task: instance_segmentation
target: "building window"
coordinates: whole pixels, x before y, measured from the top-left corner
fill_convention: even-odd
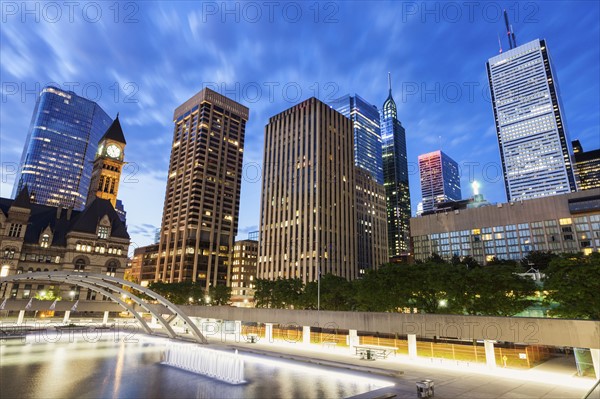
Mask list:
[[[43,234],[42,238],[41,239],[40,246],[43,248],[48,248],[49,246],[50,240],[50,236],[47,234]]]
[[[0,277],[4,277],[8,276],[10,267],[9,265],[5,265],[1,267],[0,272]]]
[[[4,251],[4,258],[7,259],[13,259],[15,254],[15,249],[13,248],[6,248]]]
[[[106,269],[106,275],[114,277],[116,274],[116,273],[118,266],[116,261],[110,261]]]
[[[21,224],[17,224],[13,223],[10,226],[8,235],[10,236],[8,237],[19,237],[21,232],[22,225]]]
[[[109,227],[107,226],[99,226],[98,229],[98,238],[101,239],[107,239],[109,236]]]
[[[77,259],[74,266],[74,271],[79,272],[83,272],[85,268],[85,261],[82,259]]]

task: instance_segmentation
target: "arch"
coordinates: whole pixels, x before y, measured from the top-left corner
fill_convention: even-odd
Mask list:
[[[73,283],[77,286],[89,288],[109,297],[131,312],[139,320],[143,318],[132,308],[123,305],[127,305],[124,301],[115,299],[116,295],[109,296],[104,293],[110,291],[128,295],[132,301],[150,313],[162,324],[171,338],[176,338],[177,335],[172,328],[169,323],[172,319],[168,321],[163,318],[161,314],[155,311],[137,296],[121,288],[120,286],[125,286],[143,293],[158,302],[184,321],[191,333],[198,342],[204,344],[209,343],[192,320],[175,305],[160,295],[138,284],[115,277],[106,275],[83,272],[57,271],[59,272],[51,272],[29,273],[22,275],[13,275],[0,278],[0,283],[25,280],[33,280],[55,281],[65,283]]]

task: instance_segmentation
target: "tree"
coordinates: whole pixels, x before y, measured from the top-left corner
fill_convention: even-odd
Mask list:
[[[254,296],[255,302],[255,306],[259,308],[269,308],[273,303],[273,292],[275,285],[275,281],[266,279],[255,279],[255,291]]]
[[[595,252],[587,256],[580,254],[564,254],[553,259],[545,273],[544,288],[548,293],[545,300],[545,304],[557,303],[557,307],[550,311],[551,315],[559,317],[600,320],[600,297],[598,293],[600,289],[600,253]]]
[[[230,303],[231,295],[232,291],[230,287],[223,285],[219,285],[215,286],[211,286],[209,289],[209,294],[210,300],[205,304],[210,304],[218,306],[227,305]]]
[[[52,287],[51,289],[39,291],[35,294],[34,298],[40,300],[52,301],[57,300],[61,300],[60,291],[58,287]]]
[[[159,281],[157,282],[153,282],[148,285],[149,289],[154,291],[173,303],[178,305],[201,302],[205,295],[204,290],[199,283],[191,281],[178,282],[174,283],[168,283]]]
[[[332,310],[336,311],[353,310],[354,304],[353,286],[349,281],[342,277],[336,276],[332,274],[326,274],[321,276],[321,299],[320,308],[323,310]]]
[[[549,251],[532,251],[526,256],[521,260],[521,264],[525,271],[529,270],[531,268],[537,269],[541,272],[545,271],[550,265],[551,261],[559,257],[559,255]]]
[[[497,262],[497,264],[480,268],[470,269],[466,276],[467,287],[465,291],[464,302],[464,311],[468,314],[479,315],[511,316],[521,312],[534,303],[531,298],[537,289],[533,280],[519,275],[520,267],[514,262]]]

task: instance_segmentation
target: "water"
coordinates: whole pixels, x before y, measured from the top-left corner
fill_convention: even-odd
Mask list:
[[[164,359],[162,363],[171,366],[179,368],[210,377],[233,384],[241,384],[246,382],[244,379],[244,364],[243,360],[236,350],[234,354],[210,349],[205,346],[201,347],[199,345],[187,344],[168,344],[164,352]]]
[[[248,383],[241,385],[233,385],[176,368],[161,364],[161,358],[169,340],[154,338],[115,342],[111,339],[90,341],[79,338],[48,343],[35,337],[28,337],[29,344],[16,340],[3,342],[0,346],[0,398],[7,398],[153,398],[340,398],[352,396],[392,384],[383,378],[373,378],[363,374],[345,371],[341,372],[326,368],[309,366],[305,364],[259,356],[243,356],[245,366],[244,378]]]

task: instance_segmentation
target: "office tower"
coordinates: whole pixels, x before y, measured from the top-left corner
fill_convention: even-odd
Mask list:
[[[511,49],[489,59],[486,65],[491,91],[491,96],[507,197],[510,202],[576,191],[576,187],[570,154],[568,134],[566,130],[564,114],[561,104],[556,74],[553,70],[546,42],[537,39],[530,42]]]
[[[255,280],[257,269],[258,245],[258,241],[249,239],[245,240],[236,241],[234,245],[231,278],[230,284],[232,291],[231,301],[234,306],[245,307],[250,307],[253,305],[254,297]]]
[[[248,240],[259,241],[259,233],[261,233],[257,230],[258,231],[254,231],[248,232],[247,239]]]
[[[584,151],[578,139],[572,142],[573,150],[573,155],[575,166],[575,173],[577,185],[579,191],[592,189],[595,188],[600,188],[600,149]]]
[[[145,287],[149,285],[149,283],[153,282],[155,278],[158,253],[158,242],[147,246],[135,248],[131,263],[131,268],[126,273],[126,277],[133,277],[135,282]]]
[[[455,161],[442,151],[438,150],[433,152],[421,155],[418,158],[423,209],[423,212],[428,212],[434,210],[438,204],[448,201],[457,201],[461,200],[461,196],[460,177],[458,165]]]
[[[376,268],[389,260],[387,252],[387,228],[384,222],[383,234],[380,230],[380,216],[385,222],[386,216],[385,209],[386,205],[383,181],[382,152],[382,143],[380,131],[380,118],[377,107],[367,102],[358,95],[347,95],[329,103],[333,108],[351,120],[353,127],[354,163],[357,168],[355,172],[357,238],[358,251],[357,256],[359,274],[363,274],[367,270]],[[383,215],[378,213],[383,208]],[[380,252],[383,248],[385,253]]]
[[[385,193],[384,186],[378,183],[372,175],[361,167],[355,166],[355,205],[357,229],[356,234],[357,256],[358,269],[359,275],[363,275],[367,270],[375,269],[389,261],[387,243],[387,223]]]
[[[204,284],[207,289],[211,286],[228,284],[231,263],[231,251],[237,231],[245,129],[249,114],[248,108],[209,89],[205,88],[174,110],[174,130],[168,178],[166,190],[157,263],[156,279],[171,282],[190,280]]]
[[[371,173],[378,183],[383,184],[382,143],[380,128],[380,116],[376,106],[369,103],[356,94],[354,96],[346,95],[331,102],[331,107],[341,113],[352,121],[354,136],[354,164]]]
[[[383,146],[383,162],[384,182],[386,197],[388,236],[388,250],[390,258],[396,258],[409,252],[410,241],[409,224],[411,214],[406,141],[406,131],[397,117],[397,107],[392,95],[391,78],[388,74],[389,94],[382,107],[381,120],[381,130]]]
[[[258,277],[267,279],[288,278],[300,278],[305,282],[316,281],[319,271],[323,274],[330,273],[349,279],[357,277],[355,235],[353,135],[351,120],[315,98],[311,98],[270,118],[265,130],[265,143],[262,188]]]
[[[113,121],[99,105],[72,92],[64,91],[48,85],[41,92],[37,100],[21,160],[21,166],[14,185],[13,198],[26,186],[35,199],[36,203],[49,206],[72,207],[78,211],[84,208],[90,183],[94,158],[98,142]]]
[[[86,203],[91,203],[96,197],[109,200],[115,209],[117,205],[117,197],[122,168],[124,164],[124,149],[126,145],[126,141],[117,114],[117,117],[99,141],[97,146],[97,150],[93,164],[90,186],[88,191]]]

